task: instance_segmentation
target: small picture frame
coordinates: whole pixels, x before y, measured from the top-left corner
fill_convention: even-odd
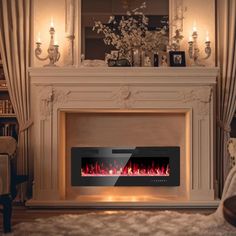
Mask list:
[[[185,53],[184,51],[171,51],[169,52],[169,56],[170,66],[173,67],[184,67],[186,66]]]
[[[168,67],[168,54],[165,52],[160,52],[158,55],[158,57],[159,63],[158,63],[160,67]]]

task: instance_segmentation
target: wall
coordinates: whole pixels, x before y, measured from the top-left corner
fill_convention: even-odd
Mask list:
[[[65,27],[65,0],[34,0],[33,14],[34,20],[34,28],[32,37],[34,42],[36,41],[38,32],[42,33],[41,34],[42,48],[45,54],[49,41],[49,30],[51,18],[53,16],[55,28],[59,45],[60,47],[61,57],[59,65],[64,65],[64,61],[66,52]],[[215,59],[214,47],[215,39],[215,0],[183,0],[183,4],[187,9],[184,15],[184,37],[182,48],[187,52],[187,48],[188,44],[189,36],[192,31],[192,27],[195,20],[199,36],[199,45],[201,45],[201,52],[205,51],[202,47],[204,43],[206,36],[206,31],[208,31],[210,39],[212,42],[212,54],[211,58],[206,61],[206,65],[214,65]],[[33,66],[41,66],[47,63],[38,60],[33,56]],[[78,46],[75,50],[75,53],[79,52]],[[35,46],[35,42],[31,44]]]

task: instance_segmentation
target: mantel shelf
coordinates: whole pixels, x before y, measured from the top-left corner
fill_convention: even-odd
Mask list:
[[[215,84],[218,71],[218,67],[165,67],[167,68],[159,67],[50,67],[35,67],[33,68],[29,68],[29,72],[32,79],[31,83],[42,84],[49,84],[47,83],[56,84],[61,84],[84,83],[88,84],[93,83],[99,84],[108,83],[114,84],[119,83],[125,83],[130,82],[136,84],[145,84],[143,83],[152,84],[150,83],[159,84],[173,84],[171,83],[180,84]]]

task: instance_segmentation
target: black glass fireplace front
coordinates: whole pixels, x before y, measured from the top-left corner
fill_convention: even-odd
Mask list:
[[[74,186],[179,186],[180,182],[180,147],[136,147],[132,148],[82,147],[73,147],[71,150],[71,185]]]

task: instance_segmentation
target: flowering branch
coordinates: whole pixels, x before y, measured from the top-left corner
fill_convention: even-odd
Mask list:
[[[165,29],[153,31],[148,31],[148,18],[143,14],[142,10],[147,7],[145,1],[141,6],[132,10],[127,12],[126,16],[122,16],[121,20],[119,22],[114,16],[110,16],[108,24],[102,24],[101,21],[96,21],[93,30],[97,30],[97,33],[104,33],[104,43],[107,45],[111,45],[115,47],[119,52],[123,56],[127,56],[132,49],[137,48],[144,50],[155,51],[159,51],[163,46],[168,44],[168,38],[166,35]]]

